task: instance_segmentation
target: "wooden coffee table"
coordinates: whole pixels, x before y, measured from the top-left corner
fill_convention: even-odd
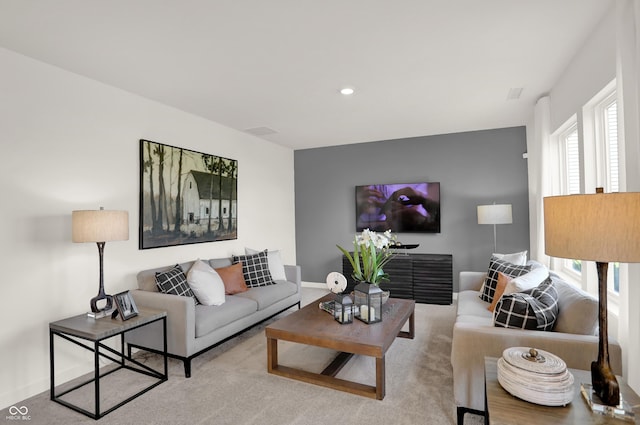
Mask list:
[[[334,295],[330,294],[266,327],[268,368],[269,373],[380,400],[385,397],[385,354],[397,336],[398,337],[414,339],[415,324],[414,315],[415,301],[391,298],[383,305],[383,318],[381,323],[366,324],[356,319],[350,324],[342,325],[335,321],[331,315],[318,307],[319,302],[333,299]],[[339,353],[335,360],[320,373],[310,372],[278,364],[278,340],[287,341],[337,350]],[[351,357],[356,354],[376,357],[376,385],[372,386],[336,378],[337,374]],[[407,320],[409,324],[409,332],[401,331]]]

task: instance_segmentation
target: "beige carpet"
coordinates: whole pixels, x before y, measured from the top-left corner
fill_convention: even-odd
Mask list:
[[[169,380],[99,420],[101,424],[252,424],[258,425],[343,423],[354,424],[427,424],[432,425],[455,424],[455,407],[453,403],[450,352],[455,306],[416,304],[416,336],[415,340],[397,339],[386,355],[386,397],[382,402],[268,374],[266,370],[266,344],[263,324],[195,359],[191,379],[184,378],[182,362],[169,360]],[[89,424],[95,421],[49,400],[50,395],[46,392],[15,404],[29,408],[30,424]],[[328,364],[335,353],[325,349],[279,342],[279,361],[283,364],[319,371]],[[103,386],[102,404],[105,409],[125,394],[138,389],[139,376],[120,370],[110,376]],[[357,356],[337,376],[371,385],[375,384],[375,363],[373,358]],[[92,410],[93,391],[90,385],[83,389],[66,398]],[[314,300],[323,294],[322,290],[303,288],[303,302]],[[158,355],[143,355],[144,361],[155,366],[161,364]],[[480,417],[468,414],[465,421],[467,425],[483,423]]]

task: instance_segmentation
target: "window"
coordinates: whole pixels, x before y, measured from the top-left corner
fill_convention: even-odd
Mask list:
[[[619,148],[625,144],[617,130],[623,124],[619,120],[616,81],[613,80],[590,100],[581,110],[557,130],[553,134],[550,140],[554,148],[549,153],[548,158],[557,165],[556,170],[547,170],[556,173],[550,188],[553,194],[564,195],[583,193],[593,193],[597,187],[602,187],[606,193],[624,191],[626,187],[625,175],[619,171],[624,159],[624,151]],[[553,258],[551,264],[553,269],[579,281],[584,289],[597,287],[593,281],[593,273],[582,273],[582,261],[576,260]],[[617,263],[609,263],[608,288],[611,295],[609,299],[614,305],[617,301],[620,287],[625,287],[626,265]]]
[[[614,92],[602,103],[599,112],[600,117],[596,117],[601,123],[601,149],[604,165],[604,180],[606,183],[605,192],[619,192],[619,167],[618,140],[617,103]]]
[[[579,149],[577,125],[573,125],[565,135],[561,143],[563,144],[565,163],[565,184],[563,188],[563,194],[580,194],[580,176],[579,153]]]
[[[561,179],[560,191],[562,195],[579,194],[581,177],[580,172],[580,150],[577,121],[575,116],[560,129],[557,138],[560,163],[560,181]],[[562,267],[563,271],[571,273],[579,277],[582,271],[582,265],[580,260],[562,259]]]
[[[619,148],[618,117],[616,82],[614,79],[583,108],[586,123],[592,124],[585,126],[585,132],[589,132],[588,137],[592,139],[592,149],[595,155],[595,165],[586,169],[594,169],[593,180],[597,187],[603,187],[605,193],[618,192],[623,188],[619,167],[620,161]],[[609,266],[608,281],[609,292],[618,295],[620,287],[620,263],[611,263]]]
[[[602,120],[602,126],[603,130],[602,135],[602,141],[605,165],[604,169],[607,192],[619,192],[619,166],[618,143],[618,122],[616,92],[610,95],[602,102],[600,119]],[[612,269],[613,273],[608,273],[608,284],[609,290],[617,294],[619,293],[620,285],[619,279],[620,269],[620,262],[609,264]]]

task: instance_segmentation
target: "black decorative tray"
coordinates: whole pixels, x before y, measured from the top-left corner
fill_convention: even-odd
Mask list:
[[[396,244],[394,245],[390,245],[389,248],[394,249],[413,249],[418,247],[420,245],[418,244],[399,244],[401,245]]]

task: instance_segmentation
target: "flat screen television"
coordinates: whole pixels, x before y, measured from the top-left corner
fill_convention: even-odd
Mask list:
[[[407,232],[440,233],[440,182],[414,183],[378,184],[356,186],[356,225],[358,233],[367,228],[371,230],[382,232],[390,229],[393,232]]]

